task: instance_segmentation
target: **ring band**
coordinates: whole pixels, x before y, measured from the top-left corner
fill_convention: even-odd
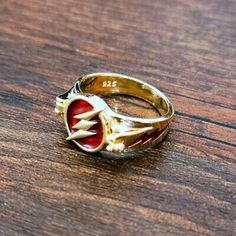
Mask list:
[[[156,88],[140,80],[124,75],[112,73],[95,73],[80,77],[75,83],[73,87],[64,94],[56,97],[56,105],[55,112],[63,116],[68,135],[67,140],[71,140],[78,146],[85,151],[90,152],[104,151],[115,152],[125,152],[142,150],[158,143],[163,140],[167,133],[169,125],[174,113],[174,109],[172,104],[168,98],[160,91]],[[99,95],[104,95],[107,94],[121,94],[128,95],[142,99],[151,104],[157,111],[160,116],[155,118],[141,118],[122,115],[113,111]]]

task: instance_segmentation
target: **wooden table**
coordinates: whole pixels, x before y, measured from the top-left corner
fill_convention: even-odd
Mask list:
[[[0,100],[1,104],[0,131],[1,148],[0,153],[0,235],[146,235],[236,235],[236,125],[236,1],[223,0],[119,0],[115,1],[93,0],[44,1],[34,0],[18,1],[14,0],[2,1],[0,3]],[[115,161],[83,153],[70,142],[65,141],[66,133],[63,122],[54,112],[54,97],[69,88],[77,75],[101,71],[110,71],[132,75],[158,87],[171,98],[175,106],[176,114],[168,136],[162,144],[145,152],[135,154],[133,159]],[[144,114],[149,116],[152,110],[146,106],[122,97],[110,100],[110,104],[117,103],[121,111],[135,115],[141,108],[148,110]]]

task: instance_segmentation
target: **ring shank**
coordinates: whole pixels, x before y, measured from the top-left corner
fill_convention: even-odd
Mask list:
[[[111,73],[95,73],[97,74],[92,74],[82,77],[78,81],[79,90],[84,93],[90,93],[98,95],[103,94],[123,94],[128,95],[139,98],[146,101],[155,107],[162,118],[169,120],[173,115],[174,111],[172,103],[169,100],[163,93],[154,87],[142,81],[138,80],[134,78],[123,75]]]

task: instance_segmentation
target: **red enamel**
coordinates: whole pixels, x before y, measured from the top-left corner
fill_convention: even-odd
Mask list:
[[[130,147],[130,148],[140,144],[142,144],[146,142],[148,142],[148,140],[154,141],[161,136],[162,133],[166,130],[168,126],[166,126],[166,127],[160,130],[158,129],[155,130],[149,134],[146,133],[142,135],[142,136],[138,138],[134,141],[127,146]]]
[[[91,136],[75,140],[79,143],[79,144],[88,149],[94,149],[98,147],[101,143],[103,139],[103,128],[102,123],[98,115],[91,119],[91,121],[95,121],[98,123],[94,125],[87,131],[95,132],[96,134]],[[73,116],[90,111],[94,109],[93,106],[86,101],[79,99],[81,100],[76,100],[71,103],[68,108],[67,113],[67,118],[68,126],[72,134],[78,130],[72,128],[77,122],[81,121]]]

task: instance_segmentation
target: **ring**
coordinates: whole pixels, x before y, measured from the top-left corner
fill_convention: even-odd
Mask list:
[[[112,73],[96,73],[83,76],[77,79],[73,87],[62,95],[56,97],[56,103],[55,112],[63,116],[68,135],[67,140],[71,140],[79,147],[83,150],[89,152],[107,151],[112,152],[123,152],[138,151],[153,146],[162,141],[167,134],[170,122],[174,114],[174,109],[172,104],[168,98],[160,91],[156,88],[140,80],[124,75]],[[139,98],[151,104],[156,110],[159,115],[154,118],[146,118],[132,117],[120,114],[112,110],[100,96],[108,94],[120,94],[127,95]]]

